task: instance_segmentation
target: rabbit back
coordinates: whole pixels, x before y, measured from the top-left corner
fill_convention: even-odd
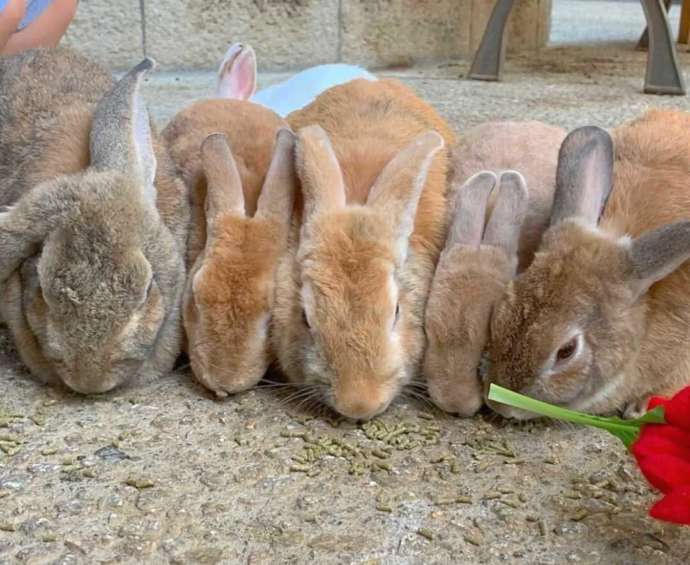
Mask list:
[[[259,105],[240,100],[214,99],[195,102],[178,113],[162,132],[162,136],[168,146],[171,157],[190,192],[192,207],[192,223],[188,248],[188,266],[192,265],[203,248],[206,240],[206,223],[203,213],[205,186],[200,149],[203,141],[212,133],[222,133],[226,135],[237,164],[242,183],[247,216],[254,215],[265,177],[271,158],[274,139],[277,130],[286,123],[273,112]]]
[[[320,94],[327,89],[356,79],[377,80],[375,76],[359,66],[338,63],[320,65],[306,69],[279,83],[265,88],[257,92],[251,100],[271,109],[281,116],[286,116],[292,112],[308,105]]]
[[[360,79],[327,90],[310,105],[288,116],[288,122],[295,131],[312,124],[319,124],[326,132],[331,140],[342,171],[348,204],[365,204],[375,181],[384,167],[410,139],[430,129],[436,130],[444,139],[447,147],[455,144],[455,134],[433,108],[420,100],[408,87],[393,78],[371,81]],[[430,245],[438,251],[442,245],[445,231],[444,213],[448,162],[446,152],[442,152],[431,166],[420,200],[411,245],[422,247]]]
[[[72,173],[87,167],[89,158],[88,145],[92,109],[101,97],[114,84],[110,74],[92,61],[70,49],[57,48],[50,50],[40,49],[28,50],[16,56],[0,58],[0,205],[11,205],[26,191],[36,184],[60,174]]]
[[[539,244],[542,234],[548,226],[555,188],[555,178],[559,147],[567,133],[564,129],[536,121],[503,121],[482,123],[462,134],[454,151],[454,175],[457,182],[462,183],[479,171],[490,170],[498,174],[506,170],[517,170],[523,175],[529,188],[529,201],[527,215],[522,226],[518,248],[518,270],[522,271],[528,266]],[[497,192],[493,192],[487,206],[486,217],[490,215],[495,203]]]

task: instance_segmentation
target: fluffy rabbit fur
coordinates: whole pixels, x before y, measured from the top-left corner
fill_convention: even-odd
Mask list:
[[[115,85],[107,71],[68,49],[31,50],[16,56],[0,58],[0,205],[9,206],[0,216],[0,308],[22,358],[34,375],[46,381],[60,381],[82,394],[104,392],[136,376],[157,376],[171,369],[179,352],[181,337],[179,307],[184,281],[184,252],[188,222],[187,195],[164,148],[151,133],[147,111],[137,92],[143,75],[154,66],[150,59],[142,62]]]
[[[183,308],[188,351],[194,375],[201,383],[221,397],[251,387],[262,378],[271,360],[268,339],[268,327],[273,303],[275,270],[278,258],[285,250],[292,211],[296,180],[294,172],[294,140],[284,121],[267,108],[243,100],[208,100],[195,103],[178,114],[163,132],[173,157],[192,195],[192,225],[189,242],[188,260],[190,268]]]
[[[424,372],[430,397],[441,409],[464,416],[472,416],[483,404],[483,390],[479,372],[489,335],[490,318],[493,307],[514,275],[528,266],[547,226],[552,205],[559,148],[566,134],[565,130],[538,122],[489,122],[466,131],[454,151],[454,204],[451,208],[449,234],[435,273],[426,309],[425,326],[428,343],[424,360]],[[505,172],[517,168],[522,174]]]
[[[357,80],[327,90],[305,109],[290,115],[288,121],[298,133],[296,160],[304,201],[291,232],[288,251],[279,263],[272,338],[282,368],[292,383],[303,388],[302,394],[319,400],[352,419],[367,419],[385,410],[394,397],[418,374],[424,344],[423,313],[431,277],[444,239],[448,155],[442,146],[454,143],[454,135],[435,111],[399,82]]]
[[[621,409],[628,415],[638,414],[651,394],[671,394],[690,382],[690,351],[686,342],[690,331],[690,264],[684,262],[690,257],[690,115],[675,111],[654,111],[618,129],[611,136],[600,128],[588,127],[573,131],[561,146],[551,224],[531,266],[511,283],[492,317],[489,380],[544,401],[601,414]],[[529,414],[495,405],[500,414],[527,419]]]

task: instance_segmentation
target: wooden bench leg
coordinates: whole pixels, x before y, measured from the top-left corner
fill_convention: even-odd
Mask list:
[[[485,30],[479,47],[475,55],[468,77],[475,80],[497,81],[501,79],[503,62],[505,55],[505,41],[504,34],[507,21],[515,0],[497,0]]]
[[[671,36],[671,32],[666,13],[662,5],[662,0],[641,0],[647,21],[649,33],[649,46],[645,79],[644,92],[655,94],[673,94],[680,95],[685,94],[686,90],[683,75],[679,68],[675,46]]]
[[[681,8],[680,21],[679,28],[678,43],[684,44],[688,44],[690,41],[690,0],[683,0]]]

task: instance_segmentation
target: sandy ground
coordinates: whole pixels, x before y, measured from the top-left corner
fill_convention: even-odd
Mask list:
[[[157,382],[139,383],[97,398],[83,398],[35,384],[21,367],[5,330],[0,330],[0,563],[400,563],[584,563],[635,564],[690,563],[689,531],[648,520],[644,512],[654,498],[621,445],[603,433],[548,424],[516,425],[486,414],[469,421],[446,417],[417,401],[403,399],[374,423],[360,426],[302,412],[273,389],[256,390],[224,401],[214,400],[183,370]],[[402,78],[428,99],[460,130],[489,118],[539,119],[570,128],[590,123],[612,126],[653,106],[690,107],[689,99],[641,95],[644,54],[628,49],[557,49],[509,58],[503,84],[460,81],[466,63],[385,72]],[[147,96],[154,114],[161,123],[185,103],[208,92],[214,79],[210,74],[157,75],[148,82]],[[280,76],[261,77],[265,85]]]

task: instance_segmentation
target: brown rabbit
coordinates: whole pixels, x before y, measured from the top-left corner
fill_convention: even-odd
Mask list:
[[[423,315],[429,284],[445,235],[445,203],[448,157],[442,146],[454,143],[454,135],[436,112],[396,80],[357,80],[326,90],[310,105],[287,118],[297,135],[296,160],[303,196],[302,225],[295,221],[287,252],[279,264],[272,336],[280,364],[290,381],[343,415],[356,419],[368,419],[383,411],[402,388],[418,374],[424,345]]]
[[[71,50],[59,49],[31,50],[15,56],[0,58],[0,205],[10,206],[0,217],[0,308],[21,356],[34,375],[46,381],[60,380],[76,391],[86,393],[104,392],[136,376],[158,376],[170,370],[179,352],[181,340],[180,303],[185,276],[184,259],[189,213],[184,185],[176,176],[169,156],[150,129],[148,114],[138,92],[142,78],[154,65],[147,58],[115,84],[107,71]]]
[[[534,121],[524,122],[487,122],[465,132],[454,151],[454,186],[455,205],[451,207],[449,234],[435,273],[426,309],[425,326],[428,343],[424,360],[424,372],[430,397],[441,409],[464,416],[472,416],[483,404],[483,389],[479,371],[488,340],[491,311],[514,275],[528,266],[548,224],[554,191],[558,150],[567,133],[562,129]],[[520,173],[509,173],[509,169],[519,169]],[[486,168],[484,173],[473,174]]]
[[[279,257],[285,250],[292,211],[295,186],[293,136],[282,119],[270,110],[247,101],[215,99],[197,102],[178,113],[163,132],[173,157],[192,195],[192,223],[188,252],[189,273],[183,307],[188,352],[194,374],[199,382],[220,396],[250,388],[262,378],[272,358],[268,341],[270,315],[273,304],[275,268]],[[225,69],[228,76],[232,74],[232,66]]]
[[[551,225],[531,266],[511,283],[492,316],[489,381],[534,397],[575,409],[599,413],[621,410],[632,416],[643,410],[649,395],[671,394],[690,382],[690,351],[687,346],[690,331],[690,265],[684,262],[690,257],[690,114],[675,111],[653,111],[613,132],[613,141],[606,131],[590,126],[571,132],[561,146]],[[531,414],[494,405],[495,410],[509,417],[528,418]]]

